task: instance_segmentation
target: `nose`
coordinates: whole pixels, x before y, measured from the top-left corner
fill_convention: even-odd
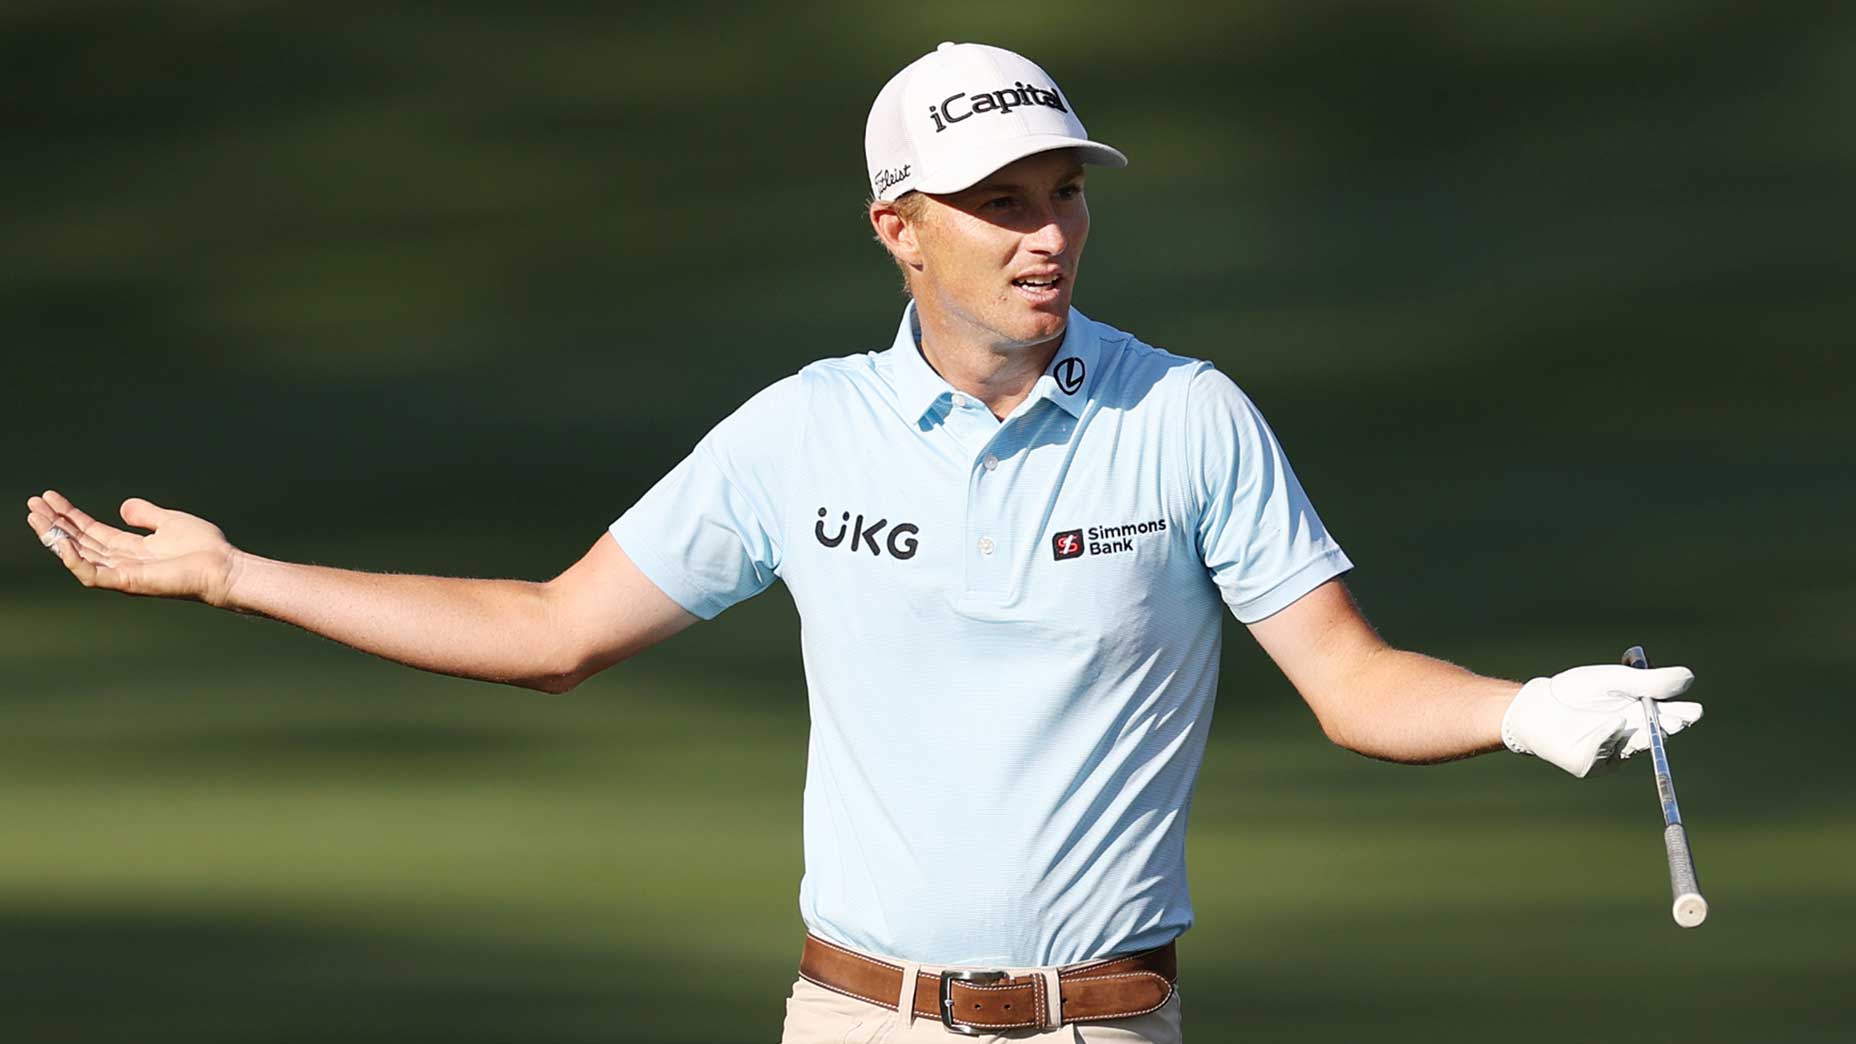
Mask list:
[[[1048,208],[1036,217],[1036,227],[1029,231],[1026,237],[1026,247],[1030,252],[1052,258],[1060,257],[1068,247],[1069,239],[1054,208]]]

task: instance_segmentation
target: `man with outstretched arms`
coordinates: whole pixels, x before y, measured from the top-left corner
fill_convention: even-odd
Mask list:
[[[86,586],[189,599],[273,617],[422,669],[560,691],[782,579],[800,610],[812,726],[804,800],[803,954],[783,1033],[787,1043],[841,1041],[857,1025],[885,1040],[1022,1039],[1178,1041],[1181,1029],[1173,941],[1193,920],[1184,872],[1185,820],[1210,721],[1224,610],[1241,620],[1310,705],[1332,741],[1375,758],[1425,764],[1507,748],[1537,755],[1578,776],[1648,745],[1639,697],[1672,698],[1693,680],[1684,668],[1582,667],[1519,685],[1388,646],[1371,630],[1339,578],[1352,564],[1319,518],[1262,416],[1231,380],[1207,363],[1157,349],[1070,307],[1089,227],[1085,167],[1125,165],[1123,154],[1090,139],[1055,80],[1024,57],[982,44],[944,44],[897,73],[874,102],[866,132],[871,227],[903,272],[911,297],[888,349],[817,362],[765,389],[717,426],[573,566],[548,583],[368,574],[272,561],[236,549],[207,521],[131,498],[121,513],[143,536],[98,523],[55,492],[30,499],[30,525]],[[1671,733],[1700,717],[1698,704],[1665,702],[1661,719]]]

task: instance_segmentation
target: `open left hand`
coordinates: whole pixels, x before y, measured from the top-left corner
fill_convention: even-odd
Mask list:
[[[165,509],[139,498],[130,498],[121,505],[121,516],[128,525],[152,530],[147,535],[129,532],[96,520],[54,490],[28,499],[28,525],[83,585],[145,596],[193,599],[216,605],[225,604],[237,553],[216,525],[188,513]]]
[[[1686,692],[1695,676],[1685,667],[1639,669],[1621,665],[1595,665],[1573,668],[1550,677],[1530,680],[1513,700],[1502,721],[1502,741],[1513,752],[1541,757],[1581,779],[1596,769],[1608,768],[1650,747],[1650,739],[1641,698],[1647,696],[1658,702],[1658,719],[1665,734],[1675,734],[1702,717],[1702,705],[1691,702],[1661,702]]]

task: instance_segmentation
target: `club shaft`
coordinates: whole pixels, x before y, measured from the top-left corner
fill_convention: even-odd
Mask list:
[[[1661,728],[1656,700],[1644,696],[1641,701],[1646,717],[1657,790],[1666,826],[1677,827],[1682,823],[1678,802],[1667,758],[1663,732]]]
[[[1682,822],[1675,788],[1669,765],[1656,702],[1647,696],[1641,700],[1645,715],[1659,800],[1665,824],[1664,838],[1673,897],[1672,916],[1682,927],[1696,927],[1706,919],[1707,905],[1700,889],[1686,830]],[[1648,669],[1649,663],[1641,646],[1635,646],[1625,652],[1623,663],[1634,668]]]

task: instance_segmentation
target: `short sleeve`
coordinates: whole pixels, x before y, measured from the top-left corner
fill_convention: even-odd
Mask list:
[[[1202,559],[1229,609],[1243,623],[1255,623],[1284,608],[1353,565],[1319,519],[1276,438],[1254,405],[1230,379],[1208,364],[1194,375],[1187,396],[1187,444],[1192,451],[1198,509],[1197,538]]]
[[[792,460],[790,451],[804,414],[802,378],[795,374],[763,390],[710,431],[690,454],[609,527],[611,534],[643,573],[666,594],[698,618],[708,619],[771,585],[780,567],[783,545],[782,507],[783,467]]]

